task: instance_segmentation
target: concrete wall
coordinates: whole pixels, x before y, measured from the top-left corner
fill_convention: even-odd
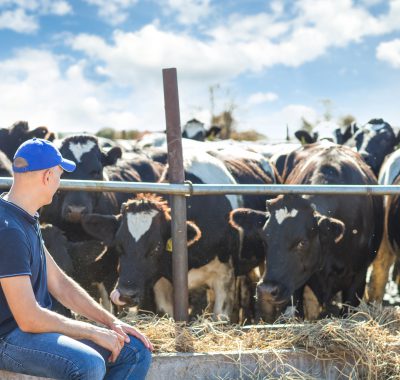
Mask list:
[[[255,351],[243,353],[233,352],[200,354],[194,353],[159,354],[154,356],[147,380],[179,380],[194,379],[198,380],[221,379],[237,379],[244,380],[249,379],[278,378],[282,375],[297,374],[301,371],[312,378],[331,380],[349,379],[350,375],[354,370],[354,365],[350,363],[344,367],[331,360],[317,360],[310,353],[293,350],[285,350],[281,351]],[[44,380],[44,378],[23,375],[0,371],[0,380]]]

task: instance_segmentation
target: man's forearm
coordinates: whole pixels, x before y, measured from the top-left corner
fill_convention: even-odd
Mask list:
[[[74,319],[67,318],[52,311],[41,307],[38,304],[37,307],[25,316],[22,322],[18,323],[22,331],[33,333],[38,333],[55,332],[77,339],[87,339],[92,340],[96,330],[96,326],[80,321],[72,320]]]
[[[69,277],[64,277],[62,287],[63,291],[52,295],[66,307],[83,316],[91,320],[105,325],[110,326],[113,321],[117,318],[103,308],[77,283]]]

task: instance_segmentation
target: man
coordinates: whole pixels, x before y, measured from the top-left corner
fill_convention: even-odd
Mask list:
[[[152,345],[147,338],[134,328],[120,321],[114,316],[102,308],[75,282],[61,271],[45,247],[41,236],[37,210],[44,205],[51,203],[54,194],[59,187],[61,174],[65,170],[70,172],[75,169],[75,163],[63,158],[57,148],[47,140],[31,139],[22,144],[15,154],[13,163],[14,181],[9,193],[0,196],[0,369],[33,375],[61,379],[83,379],[87,380],[108,379],[144,379],[150,365]],[[73,311],[104,326],[100,327],[87,323],[66,318],[51,311],[51,299],[49,294]]]

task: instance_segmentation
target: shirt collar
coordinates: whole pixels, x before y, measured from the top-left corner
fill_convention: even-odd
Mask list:
[[[0,196],[0,204],[4,205],[7,209],[12,211],[23,217],[29,222],[32,224],[36,224],[38,221],[39,217],[39,213],[37,211],[34,216],[31,215],[23,209],[15,204],[9,201],[3,200],[4,196],[8,193],[2,193]]]

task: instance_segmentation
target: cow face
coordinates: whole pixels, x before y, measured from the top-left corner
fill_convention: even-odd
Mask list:
[[[85,135],[79,135],[64,139],[61,146],[60,151],[63,157],[73,160],[76,164],[76,170],[71,173],[64,173],[63,179],[84,180],[95,180],[100,181],[106,179],[103,170],[105,166],[115,164],[122,154],[121,149],[117,147],[112,149],[105,153],[100,150],[97,139],[93,136]],[[79,223],[82,215],[93,212],[101,206],[99,204],[101,193],[98,192],[71,191],[67,192],[59,192],[54,200],[54,204],[58,204],[61,209],[61,218],[65,221],[72,223]]]
[[[122,205],[121,214],[117,217],[105,216],[96,214],[84,216],[82,220],[82,225],[86,232],[99,239],[105,241],[107,245],[115,247],[119,253],[119,278],[116,288],[111,294],[112,301],[118,305],[134,306],[142,304],[147,289],[151,289],[154,285],[168,269],[164,266],[171,266],[171,231],[169,209],[166,202],[159,197],[148,195],[139,195],[136,199]],[[195,223],[187,222],[188,234],[188,247],[200,238],[201,234]]]
[[[326,254],[331,244],[337,244],[342,238],[344,230],[344,224],[339,220],[326,217],[316,213],[309,201],[298,196],[291,195],[279,197],[268,202],[268,213],[263,215],[258,212],[247,211],[247,218],[243,211],[236,210],[232,212],[231,220],[246,231],[257,232],[263,241],[266,255],[266,270],[262,280],[257,287],[257,295],[258,303],[264,302],[278,306],[286,304],[295,290],[299,288],[318,270],[322,268]]]
[[[360,153],[364,160],[371,168],[377,176],[381,166],[386,155],[392,152],[394,148],[399,142],[399,138],[394,133],[392,128],[388,123],[381,119],[373,119],[365,126],[356,133],[353,138],[358,152]]]

